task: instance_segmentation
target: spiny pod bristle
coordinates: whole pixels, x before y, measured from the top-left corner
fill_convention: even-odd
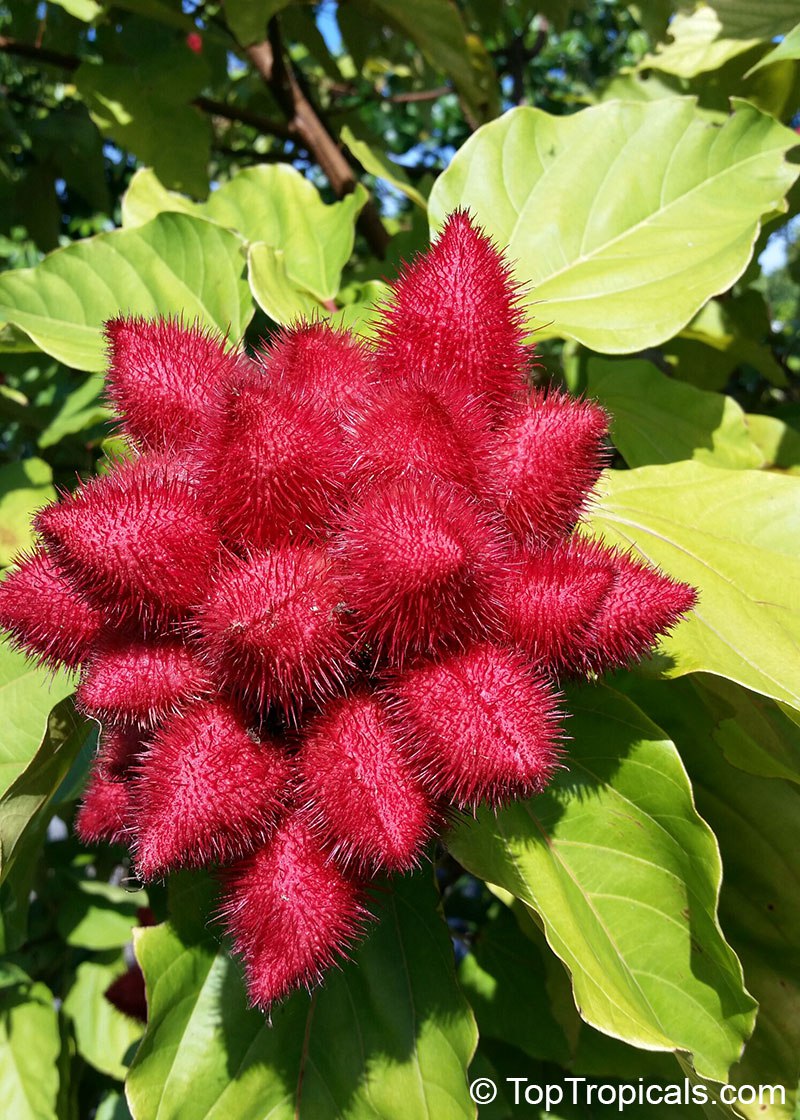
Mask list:
[[[507,426],[499,433],[495,450],[495,475],[502,509],[510,529],[518,538],[538,541],[568,537],[587,507],[591,492],[608,460],[605,442],[608,426],[608,415],[594,402],[577,400],[559,392],[533,392],[527,402],[518,404],[511,414]]]
[[[341,420],[368,395],[376,381],[374,353],[364,342],[345,331],[333,329],[325,322],[308,322],[280,330],[265,349],[257,355],[271,381],[293,393],[314,398]]]
[[[614,552],[613,557],[615,581],[586,637],[584,657],[586,667],[598,673],[629,665],[652,652],[659,636],[670,631],[684,615],[695,607],[698,593],[690,585],[674,580],[649,564],[622,552]]]
[[[393,662],[402,663],[411,656],[463,643],[491,629],[499,616],[499,595],[505,559],[505,540],[488,515],[462,488],[433,479],[423,480],[408,478],[373,487],[351,512],[340,542],[347,602],[356,613],[368,639],[388,655]]]
[[[231,383],[201,441],[198,452],[205,469],[204,493],[208,507],[217,516],[223,535],[231,541],[258,547],[317,536],[323,532],[332,508],[342,500],[346,479],[347,458],[341,432],[317,396],[297,398],[283,387],[274,383],[260,370],[256,369]]]
[[[608,416],[596,403],[528,385],[532,351],[512,267],[464,212],[456,212],[428,251],[405,268],[390,294],[373,342],[318,321],[280,330],[249,359],[217,334],[173,320],[116,319],[107,325],[111,364],[108,393],[136,456],[43,510],[35,521],[44,545],[0,582],[0,623],[16,643],[47,664],[81,669],[78,706],[102,722],[99,749],[75,828],[83,841],[128,843],[137,875],[151,881],[182,868],[210,868],[223,877],[222,917],[244,965],[251,1002],[266,1009],[300,985],[314,985],[363,931],[365,890],[374,877],[413,868],[454,813],[538,794],[564,762],[560,679],[592,676],[642,657],[695,603],[695,593],[646,562],[582,536],[581,525],[607,457]]]
[[[218,579],[211,594],[198,611],[198,629],[215,669],[233,690],[257,702],[262,708],[276,705],[292,717],[312,698],[323,698],[341,689],[352,643],[341,609],[342,594],[329,553],[309,545],[284,545],[268,551],[254,553],[230,564]]]
[[[89,653],[103,625],[103,613],[83,598],[46,550],[40,549],[29,555],[20,557],[0,584],[0,627],[8,632],[12,643],[52,668],[61,667],[76,668]]]
[[[153,320],[132,316],[110,320],[104,327],[109,349],[109,367],[105,384],[109,402],[121,419],[123,432],[142,447],[157,449],[178,449],[190,444],[202,430],[207,421],[209,408],[220,385],[250,363],[242,354],[226,350],[222,341],[198,325],[186,327],[177,319]]]
[[[302,741],[297,763],[301,781],[298,801],[311,822],[343,862],[392,871],[406,870],[418,861],[421,849],[430,834],[433,817],[432,805],[410,763],[401,752],[399,735],[381,701],[365,692],[332,701],[310,725]]]
[[[202,594],[218,556],[219,536],[212,522],[199,505],[192,485],[173,471],[166,460],[143,458],[117,466],[113,472],[84,484],[71,495],[39,512],[35,524],[54,558],[78,589],[97,609],[124,619],[160,618],[186,612]]]
[[[435,662],[412,669],[398,678],[392,687],[394,716],[406,739],[406,747],[433,796],[449,799],[458,809],[474,809],[483,801],[495,806],[539,792],[547,784],[560,757],[560,712],[557,695],[520,654],[484,642]]]
[[[132,723],[145,727],[153,725],[189,702],[209,693],[213,687],[209,670],[190,650],[182,640],[175,638],[144,639],[113,635],[98,642],[92,655],[87,659],[76,697],[77,706],[87,714],[103,722]]]
[[[296,813],[288,817],[266,845],[230,871],[227,881],[222,915],[236,953],[243,958],[251,1003],[266,1010],[297,986],[318,984],[326,970],[347,954],[350,944],[360,935],[367,916],[359,884],[328,857],[310,828]]]
[[[229,863],[243,856],[268,837],[277,820],[290,787],[291,765],[283,750],[276,743],[253,738],[234,709],[220,701],[195,704],[180,715],[170,718],[152,739],[141,762],[137,764],[131,788],[134,827],[133,846],[136,869],[145,881],[177,868]]]
[[[451,215],[430,250],[406,268],[397,282],[382,324],[377,354],[380,371],[388,378],[418,384],[466,399],[482,399],[501,415],[524,389],[531,352],[524,342],[523,316],[519,306],[519,295],[509,268],[499,252],[462,210]]]

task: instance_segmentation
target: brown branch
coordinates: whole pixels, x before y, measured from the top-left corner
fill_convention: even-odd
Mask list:
[[[285,115],[292,134],[296,135],[322,169],[337,196],[341,198],[355,189],[357,182],[353,169],[304,91],[292,66],[285,56],[277,19],[273,18],[269,26],[269,38],[245,48],[245,53],[265,83],[270,89]],[[381,258],[385,256],[389,237],[373,202],[370,198],[359,216],[358,223],[372,250]]]
[[[207,114],[220,117],[226,120],[242,123],[250,126],[263,133],[272,135],[286,139],[295,139],[295,135],[285,122],[262,116],[247,109],[210,98],[200,95],[191,102],[196,107]]]
[[[273,19],[270,26],[270,39],[246,48],[244,52],[274,95],[286,117],[287,123],[277,122],[243,108],[202,96],[195,98],[192,103],[198,109],[211,115],[249,125],[264,134],[297,141],[305,148],[322,169],[337,196],[342,197],[355,189],[357,180],[348,161],[302,88],[292,66],[284,57],[277,21]],[[42,64],[53,65],[72,72],[82,64],[81,58],[0,35],[0,51]],[[358,224],[375,254],[383,259],[390,239],[374,204],[370,198],[359,216]]]
[[[454,92],[453,87],[449,85],[443,85],[433,89],[404,92],[388,96],[383,100],[396,104],[401,104],[432,101]]]
[[[266,135],[270,135],[285,139],[294,139],[295,135],[286,123],[262,116],[247,109],[200,95],[190,103],[203,112],[226,120],[245,124]],[[81,58],[0,35],[0,52],[9,54],[35,62],[56,66],[69,71],[75,71],[83,62]]]
[[[25,43],[10,37],[0,35],[0,51],[37,62],[55,66],[71,71],[75,70],[80,66],[82,61],[79,57],[29,43]]]

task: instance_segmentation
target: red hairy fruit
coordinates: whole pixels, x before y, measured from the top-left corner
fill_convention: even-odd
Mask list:
[[[76,696],[79,707],[88,714],[102,721],[134,722],[144,726],[151,726],[190,701],[210,692],[211,684],[208,670],[180,639],[174,638],[144,640],[114,635],[98,643],[93,654],[86,664]]]
[[[294,394],[317,399],[340,418],[368,394],[376,379],[373,351],[361,341],[346,331],[335,330],[323,322],[309,322],[280,330],[268,346],[259,356],[271,381]]]
[[[63,567],[81,593],[99,608],[120,618],[159,618],[188,610],[202,595],[218,553],[218,536],[212,523],[199,506],[191,483],[174,472],[167,460],[146,458],[118,465],[113,472],[86,483],[69,496],[39,512],[35,523],[58,564]]]
[[[359,885],[328,857],[315,834],[296,813],[285,821],[267,845],[231,870],[222,913],[235,950],[244,960],[250,1002],[266,1009],[300,985],[318,983],[324,971],[346,954],[350,943],[360,934],[368,912],[363,907]]]
[[[198,703],[172,719],[156,733],[137,768],[131,794],[135,830],[133,844],[136,869],[143,879],[152,879],[178,867],[200,867],[211,863],[224,864],[242,857],[267,838],[276,822],[289,787],[292,767],[282,749],[272,741],[260,741],[252,737],[236,712],[223,701]]]
[[[103,616],[80,595],[46,551],[40,550],[19,559],[0,585],[0,628],[8,631],[12,643],[51,667],[67,666],[74,669],[87,654],[102,626]]]
[[[131,776],[133,767],[146,749],[147,743],[144,731],[135,727],[116,727],[112,725],[106,725],[101,730],[95,767],[109,781],[127,781]]]
[[[134,964],[114,980],[104,993],[105,999],[114,1007],[129,1018],[143,1023],[147,1022],[146,988],[143,972],[138,965]]]
[[[540,792],[552,775],[560,756],[560,714],[557,695],[520,654],[485,643],[409,671],[393,684],[393,710],[398,726],[402,728],[408,750],[433,796],[448,798],[459,809],[474,808],[483,800],[494,806]]]
[[[556,675],[582,672],[585,667],[583,654],[589,631],[616,579],[615,556],[597,542],[574,537],[545,547],[534,548],[519,554],[512,568],[505,591],[506,628],[515,645],[544,670]]]
[[[256,701],[261,706],[277,705],[294,717],[309,698],[323,698],[341,688],[351,646],[351,638],[343,621],[341,609],[342,592],[335,577],[331,554],[309,545],[283,545],[230,563],[218,579],[212,594],[198,612],[198,626],[206,649],[221,677],[237,692]]]
[[[358,693],[332,702],[308,728],[297,761],[302,782],[298,799],[311,822],[343,861],[390,870],[404,870],[414,865],[431,830],[432,808],[423,788],[400,749],[399,738],[383,705],[370,694]]]
[[[435,477],[467,486],[472,490],[479,490],[480,476],[485,467],[488,433],[485,429],[486,418],[479,408],[454,405],[431,390],[413,386],[385,385],[369,398],[355,415],[349,429],[354,454],[353,475],[359,481],[368,483],[378,479],[412,474],[423,477]]]
[[[453,812],[535,794],[549,781],[563,756],[558,678],[591,675],[641,657],[694,603],[694,592],[651,565],[580,536],[580,523],[606,458],[607,416],[597,404],[526,386],[532,351],[524,343],[524,317],[508,263],[463,211],[451,215],[431,249],[406,268],[391,292],[374,342],[315,321],[281,331],[251,359],[200,328],[128,317],[109,323],[109,396],[138,455],[40,512],[35,524],[46,546],[0,582],[0,625],[41,661],[81,668],[78,704],[103,721],[97,758],[76,825],[82,840],[129,842],[138,875],[151,880],[181,868],[219,869],[227,892],[222,915],[245,966],[251,1002],[266,1008],[300,984],[314,984],[362,930],[366,881],[378,873],[408,870]]]
[[[608,424],[607,413],[594,402],[577,400],[557,392],[534,392],[526,404],[520,404],[499,436],[496,448],[496,482],[502,508],[510,528],[520,538],[548,539],[568,536],[586,508],[590,494],[607,462],[605,446]]]
[[[475,227],[464,211],[451,214],[430,250],[405,269],[395,285],[393,295],[385,311],[377,354],[380,373],[388,380],[409,381],[447,394],[484,400],[503,413],[517,395],[522,392],[530,359],[524,340],[523,319],[510,269],[488,238]]]
[[[234,351],[226,351],[222,341],[198,325],[186,327],[177,319],[149,320],[137,316],[112,319],[105,327],[110,359],[106,388],[109,401],[122,420],[123,431],[137,444],[152,449],[178,449],[190,444],[207,423],[208,409],[222,382],[249,364],[249,360]]]
[[[674,627],[681,617],[696,606],[697,592],[690,585],[676,581],[649,564],[622,552],[611,552],[615,570],[615,581],[586,637],[584,659],[587,668],[599,673],[631,664],[652,651],[659,637]]]
[[[207,501],[218,518],[224,535],[232,541],[259,546],[320,534],[342,494],[347,468],[341,432],[331,421],[327,408],[315,397],[299,397],[272,383],[262,371],[256,369],[233,380],[203,438],[200,456],[207,469],[205,488]]]
[[[75,822],[75,831],[82,843],[90,846],[101,842],[110,843],[127,843],[130,838],[130,793],[127,783],[111,780],[96,763],[91,770],[88,783]]]
[[[358,614],[367,638],[398,664],[414,653],[435,651],[447,645],[463,643],[495,626],[499,613],[498,595],[505,562],[505,541],[478,504],[462,488],[436,481],[407,478],[372,488],[350,514],[342,539],[343,577],[348,603]]]

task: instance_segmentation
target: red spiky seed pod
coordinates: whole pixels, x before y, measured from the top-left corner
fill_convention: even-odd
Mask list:
[[[147,738],[141,729],[134,727],[118,727],[108,725],[102,727],[99,739],[98,750],[95,761],[95,767],[108,781],[126,781],[131,777],[132,769],[147,747]]]
[[[134,964],[118,976],[104,992],[104,998],[114,1007],[129,1018],[142,1023],[146,1023],[148,1011],[146,997],[146,987],[143,973],[138,964]]]
[[[316,322],[284,331],[253,362],[198,329],[128,318],[109,325],[111,397],[140,456],[41,513],[37,523],[48,552],[0,585],[0,622],[42,659],[82,664],[81,704],[106,721],[77,828],[84,841],[129,841],[139,874],[152,879],[184,866],[223,865],[226,924],[245,963],[251,1000],[265,1008],[301,983],[313,983],[361,930],[363,875],[408,868],[451,812],[535,794],[559,765],[561,736],[554,677],[614,668],[640,655],[694,603],[694,592],[644,563],[575,533],[605,458],[607,419],[599,405],[525,388],[530,352],[523,339],[523,318],[507,264],[464,213],[453,214],[430,252],[406,269],[392,292],[376,345]],[[298,725],[274,740],[256,735],[290,722]]]
[[[483,643],[443,659],[409,670],[392,684],[393,714],[406,739],[406,749],[433,796],[447,798],[459,809],[474,808],[482,801],[494,806],[540,792],[552,776],[560,756],[560,713],[557,695],[520,653]]]
[[[268,843],[229,872],[222,914],[236,953],[243,958],[250,1002],[266,1010],[298,986],[319,983],[325,970],[346,954],[352,941],[360,935],[367,915],[362,900],[362,892],[356,880],[345,874],[326,853],[311,828],[296,813],[287,818]]]
[[[185,612],[201,598],[218,554],[218,535],[210,519],[200,508],[191,483],[175,474],[166,458],[144,458],[118,465],[113,472],[82,485],[77,491],[41,511],[34,522],[58,564],[64,569],[82,595],[109,615],[135,620],[161,619],[172,614]]]
[[[557,675],[583,672],[584,668],[583,652],[589,631],[615,581],[616,568],[614,555],[597,542],[574,537],[519,553],[512,566],[504,595],[506,629],[514,644],[544,671]]]
[[[220,676],[236,691],[264,708],[275,704],[291,717],[295,717],[309,698],[321,699],[339,690],[348,667],[351,639],[341,611],[342,593],[329,552],[307,545],[284,545],[234,561],[219,573],[213,592],[198,611],[198,627],[207,652]]]
[[[495,627],[500,611],[498,596],[505,563],[505,540],[480,506],[461,488],[434,480],[408,478],[373,487],[350,513],[340,542],[347,602],[357,613],[367,637],[395,663],[402,663],[410,656],[467,641]]]
[[[226,351],[222,340],[197,324],[187,327],[175,319],[150,320],[132,315],[111,320],[104,326],[109,349],[109,366],[106,383],[108,400],[121,419],[123,431],[139,446],[154,449],[180,449],[190,444],[207,423],[209,407],[223,382],[251,363],[236,351]]]
[[[0,584],[0,627],[8,632],[12,643],[54,669],[63,665],[75,669],[86,656],[103,623],[103,615],[80,595],[46,550],[40,549],[29,555],[18,558],[14,566]]]
[[[222,701],[196,703],[156,732],[138,766],[131,788],[134,862],[141,877],[147,881],[180,867],[199,867],[233,862],[264,842],[277,821],[289,790],[291,767],[288,758],[275,741],[254,739],[234,709]]]
[[[314,397],[341,419],[368,394],[376,379],[373,352],[368,346],[348,332],[331,328],[327,323],[319,321],[300,324],[279,330],[268,346],[257,356],[263,364],[270,380],[303,398]]]
[[[411,474],[423,477],[435,477],[479,491],[485,471],[489,440],[488,423],[485,412],[476,406],[460,406],[444,399],[434,391],[414,386],[389,384],[381,387],[354,413],[348,428],[354,459],[351,470],[355,480],[364,483]]]
[[[511,529],[519,538],[550,539],[567,537],[586,509],[590,494],[607,462],[606,441],[608,418],[604,410],[594,402],[577,400],[559,392],[533,392],[528,401],[517,406],[498,438],[495,453],[495,478],[502,510]]]
[[[144,639],[113,634],[96,644],[94,652],[85,665],[76,698],[79,709],[102,722],[136,723],[143,727],[152,726],[191,701],[208,693],[212,686],[209,670],[179,638]]]
[[[130,838],[130,798],[127,783],[110,779],[96,763],[92,768],[75,821],[75,832],[82,843],[91,846],[101,843],[127,843]]]
[[[519,306],[519,295],[508,266],[487,236],[478,230],[464,210],[451,214],[430,250],[405,269],[395,284],[380,330],[377,358],[379,370],[387,380],[411,381],[455,398],[487,401],[496,411],[505,412],[516,395],[523,391],[531,355],[524,343],[523,316]]]
[[[199,456],[206,469],[205,497],[227,539],[257,547],[320,535],[330,518],[332,507],[342,498],[347,462],[341,433],[326,408],[316,397],[300,397],[275,384],[259,369],[233,380],[202,440]]]
[[[673,628],[682,616],[694,608],[698,593],[690,585],[674,580],[653,566],[626,553],[609,550],[614,562],[615,580],[586,637],[583,654],[586,668],[597,673],[627,666],[652,652],[659,637]]]
[[[433,816],[431,804],[414,772],[400,749],[399,737],[382,702],[363,692],[331,702],[307,730],[297,759],[301,784],[297,799],[312,825],[329,843],[342,862],[392,871],[405,870],[417,863],[421,849],[430,834]]]

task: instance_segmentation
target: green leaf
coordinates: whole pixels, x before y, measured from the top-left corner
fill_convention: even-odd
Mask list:
[[[29,831],[36,830],[37,821],[44,816],[60,785],[90,734],[94,731],[95,725],[75,714],[71,701],[62,701],[53,709],[48,721],[47,730],[38,749],[25,767],[5,790],[0,798],[0,881],[6,878],[12,869]]]
[[[53,417],[40,434],[38,442],[40,448],[44,449],[53,446],[66,437],[83,432],[102,424],[108,424],[112,418],[112,413],[104,402],[104,378],[92,376],[87,378],[67,396]]]
[[[15,1120],[57,1120],[56,1105],[59,1087],[58,1061],[61,1045],[58,1018],[52,993],[42,983],[32,983],[28,986],[0,988],[0,1106],[3,1116]]]
[[[5,643],[0,643],[0,719],[4,732],[0,740],[0,792],[5,794],[32,761],[48,729],[50,712],[74,689],[74,678],[66,672],[53,673],[38,666],[23,654],[12,649]]]
[[[551,1011],[545,966],[536,946],[522,932],[511,912],[506,906],[500,905],[496,916],[479,930],[470,952],[462,960],[459,970],[459,980],[475,1014],[481,1038],[490,1037],[517,1046],[529,1056],[566,1065],[570,1055],[570,1047],[561,1026]]]
[[[57,923],[59,932],[67,944],[97,951],[102,951],[121,947],[131,940],[132,929],[139,924],[138,910],[148,905],[147,895],[142,891],[131,892],[105,882],[84,879],[77,882],[71,890],[66,893],[58,912]]]
[[[711,5],[701,4],[693,11],[676,13],[669,26],[670,40],[667,44],[660,44],[655,52],[647,55],[639,62],[639,69],[653,69],[679,77],[690,78],[698,74],[720,68],[731,59],[749,50],[764,39],[763,28],[755,25],[741,27],[742,35],[727,35],[720,16]],[[761,5],[747,5],[757,20],[758,9]],[[785,7],[779,0],[778,7]]]
[[[696,462],[683,463],[607,472],[604,491],[593,509],[592,523],[610,543],[630,546],[674,576],[699,588],[699,601],[695,610],[662,642],[654,667],[670,677],[703,670],[735,681],[748,688],[800,708],[800,502],[800,481],[768,472],[718,470]]]
[[[168,190],[162,183],[152,168],[140,168],[135,171],[121,200],[121,215],[123,229],[143,225],[164,212],[175,212],[197,217],[202,216],[201,204],[193,201],[177,191]]]
[[[714,720],[712,739],[723,752],[728,763],[746,772],[760,776],[781,778],[800,783],[800,727],[792,717],[793,713],[778,703],[741,687],[728,680],[706,674],[699,674],[689,678],[699,698]]]
[[[350,7],[369,21],[384,19],[418,46],[431,66],[451,77],[470,123],[475,127],[496,115],[499,110],[499,91],[490,55],[478,37],[467,32],[458,9],[447,0],[351,0]]]
[[[786,1089],[786,1107],[750,1105],[738,1108],[751,1119],[788,1120],[793,1114],[800,1064],[800,895],[793,887],[800,879],[800,789],[779,779],[749,776],[727,763],[713,741],[718,738],[719,725],[690,681],[655,683],[629,680],[631,694],[667,729],[680,749],[690,772],[699,811],[712,827],[720,846],[725,871],[720,899],[720,920],[743,964],[747,986],[760,1003],[755,1032],[746,1047],[743,1060],[731,1071],[734,1085],[783,1085]]]
[[[289,5],[292,0],[225,0],[224,12],[228,25],[239,44],[246,46],[262,41],[267,38],[267,27],[269,20]]]
[[[393,162],[382,152],[356,137],[349,126],[343,126],[340,135],[341,141],[358,161],[366,172],[388,182],[423,210],[427,211],[427,200],[410,182],[401,165]]]
[[[54,3],[58,6],[64,9],[67,13],[75,18],[85,22],[90,22],[103,12],[102,5],[95,0],[49,0],[50,3]]]
[[[104,60],[100,63],[84,62],[75,73],[75,84],[100,132],[125,150],[133,152],[144,163],[154,167],[160,179],[167,185],[200,197],[208,192],[208,163],[212,134],[211,121],[189,102],[200,91],[208,78],[208,64],[183,43],[164,45],[161,38],[148,43],[148,49],[132,65]]]
[[[30,548],[35,540],[31,522],[35,513],[57,496],[52,483],[52,470],[46,462],[37,458],[29,458],[18,462],[10,463],[0,467],[0,564],[9,565],[20,550]]]
[[[363,185],[337,203],[325,204],[315,186],[289,165],[276,164],[244,169],[213,193],[206,204],[191,204],[182,196],[165,190],[150,170],[137,173],[125,197],[122,210],[129,225],[164,211],[183,209],[233,231],[250,244],[250,283],[257,301],[277,322],[288,322],[298,314],[309,315],[325,311],[325,302],[333,299],[340,286],[342,269],[352,253],[356,220],[368,196]]]
[[[99,1106],[95,1116],[94,1120],[131,1120],[131,1116],[124,1096],[119,1093],[111,1093],[105,1097]]]
[[[241,279],[244,262],[239,238],[214,224],[181,214],[164,213],[139,228],[120,230],[79,241],[49,255],[35,268],[3,273],[0,277],[0,317],[24,330],[38,347],[75,369],[101,371],[106,365],[105,346],[101,331],[103,322],[121,312],[146,315],[182,314],[186,321],[195,320],[229,333],[233,341],[240,339],[253,311],[247,286]]]
[[[119,1081],[125,1079],[130,1062],[125,1060],[131,1049],[141,1038],[144,1029],[142,1024],[127,1017],[104,998],[104,994],[115,979],[126,971],[128,967],[121,953],[111,961],[99,960],[86,961],[78,966],[74,982],[67,993],[63,1007],[64,1012],[73,1024],[78,1050],[82,1057],[96,1069]]]
[[[322,305],[311,293],[292,283],[287,274],[289,262],[284,249],[276,249],[263,242],[256,242],[248,249],[248,275],[251,288],[257,304],[278,324],[289,324],[299,319],[312,320],[321,317]]]
[[[346,967],[327,976],[324,986],[310,998],[301,991],[273,1011],[271,1027],[263,1015],[247,1008],[239,970],[219,948],[207,930],[186,940],[169,924],[136,933],[136,951],[147,980],[150,1020],[127,1082],[128,1099],[135,1120],[249,1120],[335,1117],[339,1120],[414,1120],[425,1115],[441,1120],[465,1120],[475,1115],[467,1090],[466,1071],[477,1040],[473,1019],[455,980],[450,938],[437,910],[436,894],[428,874],[393,881],[391,889],[381,893],[380,921]]]
[[[784,60],[795,60],[800,59],[800,23],[788,31],[780,43],[749,70],[746,77],[765,67]]]
[[[757,414],[747,414],[746,422],[752,439],[760,449],[769,467],[787,471],[792,474],[800,474],[800,433],[797,429],[786,424],[777,417]]]
[[[739,964],[723,937],[715,916],[721,871],[714,838],[694,809],[689,783],[673,744],[628,700],[605,687],[578,691],[571,698],[569,766],[541,796],[493,814],[483,810],[475,822],[459,825],[446,839],[451,852],[466,869],[512,892],[541,916],[548,942],[572,973],[575,1002],[583,1018],[601,1031],[647,1049],[688,1051],[701,1074],[723,1080],[753,1027],[753,1002],[743,989]]]
[[[689,459],[731,469],[757,468],[763,465],[763,456],[749,434],[743,410],[731,397],[707,392],[668,378],[649,362],[641,360],[614,361],[592,357],[588,363],[588,393],[599,399],[612,415],[611,438],[630,467]]]
[[[538,337],[567,336],[605,354],[631,352],[663,342],[685,325],[709,297],[730,287],[747,266],[763,215],[786,209],[784,196],[800,171],[783,158],[798,139],[794,133],[745,102],[737,102],[735,114],[721,126],[710,125],[700,116],[693,99],[676,97],[647,103],[609,102],[559,118],[532,108],[515,109],[473,134],[436,182],[428,205],[435,229],[454,208],[465,205],[516,263],[517,278],[528,287],[529,323],[537,325]],[[636,166],[635,191],[631,185],[631,167]]]
[[[770,334],[769,312],[763,296],[752,288],[726,301],[710,300],[681,332],[681,338],[701,342],[729,356],[732,366],[744,362],[751,365],[774,385],[786,385],[786,376],[769,346],[764,341]]]

